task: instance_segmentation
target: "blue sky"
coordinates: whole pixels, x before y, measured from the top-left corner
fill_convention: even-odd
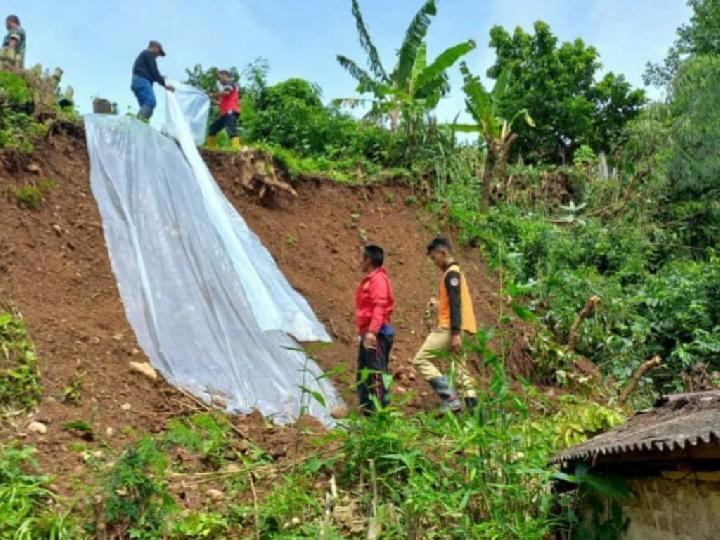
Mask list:
[[[169,55],[159,62],[161,73],[182,80],[185,68],[196,64],[241,67],[260,55],[270,61],[270,82],[298,75],[321,85],[326,100],[353,95],[354,83],[336,63],[335,54],[341,53],[363,62],[350,9],[350,0],[65,0],[7,0],[2,3],[6,12],[19,15],[28,35],[28,64],[42,63],[45,67],[63,67],[65,74],[64,83],[74,86],[79,110],[88,113],[92,96],[99,95],[119,103],[122,111],[136,105],[129,89],[131,63],[150,38],[162,41]],[[675,29],[689,18],[689,12],[684,0],[438,0],[439,10],[428,35],[429,56],[435,55],[448,46],[472,37],[479,46],[467,60],[482,75],[494,56],[487,46],[489,28],[496,23],[511,29],[519,25],[529,29],[535,20],[543,19],[563,41],[579,37],[598,48],[605,69],[625,74],[635,85],[642,85],[641,75],[647,60],[660,61],[675,37]],[[408,23],[422,0],[361,0],[364,16],[385,63],[389,69]],[[439,107],[438,117],[449,121],[464,107],[455,72],[453,92]]]

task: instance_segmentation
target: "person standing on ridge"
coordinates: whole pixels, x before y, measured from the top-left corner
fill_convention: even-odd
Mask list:
[[[357,373],[357,385],[360,408],[365,415],[375,411],[377,406],[386,406],[388,402],[388,393],[382,376],[388,373],[388,362],[394,338],[394,330],[390,325],[390,319],[395,307],[395,301],[392,287],[384,267],[384,253],[382,248],[376,245],[368,245],[363,248],[360,267],[364,275],[356,291],[356,321],[359,338],[359,347]]]
[[[24,60],[26,48],[26,35],[24,29],[21,27],[18,15],[10,15],[6,17],[6,25],[7,33],[4,38],[2,44],[3,52],[3,56],[16,67],[20,69],[24,68]]]
[[[220,111],[220,117],[211,124],[208,131],[208,136],[207,147],[212,148],[217,146],[217,134],[224,128],[230,138],[232,148],[236,149],[240,149],[240,141],[237,135],[237,121],[240,113],[239,94],[239,88],[237,83],[233,80],[230,72],[226,70],[219,70],[217,77],[217,92],[214,96],[217,98]]]
[[[439,288],[438,323],[437,328],[430,333],[419,351],[413,359],[413,364],[422,377],[430,384],[442,401],[441,412],[459,412],[462,406],[448,377],[442,374],[433,361],[442,353],[450,353],[453,357],[455,379],[464,392],[465,404],[468,411],[473,411],[477,407],[476,384],[465,365],[465,359],[462,353],[462,340],[463,334],[469,335],[478,332],[471,298],[465,277],[452,255],[450,242],[442,238],[435,238],[427,247],[427,254],[443,273],[442,281]]]
[[[156,41],[150,41],[148,47],[140,53],[133,64],[132,73],[132,81],[131,88],[137,99],[140,108],[137,117],[147,123],[152,115],[157,103],[155,94],[153,88],[153,83],[157,83],[170,91],[174,91],[174,87],[165,82],[165,77],[160,74],[157,65],[157,56],[165,56],[165,52],[161,44]]]

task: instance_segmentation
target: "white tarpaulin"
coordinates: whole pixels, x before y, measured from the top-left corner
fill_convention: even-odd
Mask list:
[[[329,337],[303,297],[293,290],[266,249],[218,188],[195,146],[193,136],[178,99],[185,90],[178,88],[178,96],[167,92],[167,131],[177,137],[177,142],[133,118],[104,115],[87,115],[85,122],[91,165],[91,185],[101,213],[110,258],[129,321],[151,362],[172,384],[186,389],[205,400],[225,400],[230,411],[249,412],[255,409],[281,423],[295,420],[303,407],[326,424],[333,423],[328,410],[340,401],[334,388],[311,359],[296,350],[297,344],[288,334],[302,341],[329,341]],[[326,406],[310,393],[325,395]]]
[[[174,94],[175,98],[182,111],[193,138],[196,145],[201,145],[205,143],[207,129],[207,125],[210,109],[210,101],[208,97],[204,92],[189,85],[174,81],[168,81],[173,85],[176,90]],[[170,121],[168,109],[170,102],[166,99],[166,120],[163,126],[163,132],[179,140],[179,133],[177,133],[177,125]]]

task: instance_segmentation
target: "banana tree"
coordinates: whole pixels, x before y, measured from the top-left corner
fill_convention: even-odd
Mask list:
[[[354,106],[361,104],[369,104],[367,118],[379,122],[389,119],[391,129],[396,130],[402,119],[409,134],[415,130],[424,113],[429,112],[449,90],[447,71],[463,56],[475,48],[475,42],[470,39],[447,49],[431,62],[427,62],[427,48],[425,40],[432,16],[437,15],[436,0],[426,0],[409,25],[400,48],[397,53],[397,62],[392,71],[388,72],[381,62],[379,53],[372,41],[357,0],[352,0],[352,13],[355,19],[361,46],[367,55],[367,70],[360,67],[358,63],[342,55],[337,55],[337,60],[358,83],[356,90],[359,94],[373,94],[371,99],[346,98],[334,100],[340,104]]]
[[[486,150],[486,157],[484,167],[482,183],[482,207],[488,207],[493,179],[504,180],[507,175],[507,167],[511,149],[518,136],[512,129],[513,123],[521,116],[530,126],[534,127],[534,123],[527,110],[522,109],[514,113],[510,119],[502,118],[500,111],[500,105],[507,91],[511,72],[507,69],[502,72],[496,81],[492,91],[488,91],[477,76],[473,75],[469,70],[465,62],[461,62],[460,67],[463,78],[463,87],[466,97],[465,101],[467,110],[474,120],[475,124],[455,124],[456,131],[479,133]]]

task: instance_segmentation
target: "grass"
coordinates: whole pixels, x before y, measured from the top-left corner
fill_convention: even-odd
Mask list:
[[[13,310],[0,311],[0,407],[10,410],[28,410],[36,406],[42,394],[42,389],[37,368],[37,358],[34,346],[28,336],[24,321],[18,312]]]
[[[27,184],[13,189],[12,192],[19,207],[35,210],[39,209],[42,205],[46,196],[52,189],[56,187],[56,184],[53,180],[47,179],[35,184]]]

